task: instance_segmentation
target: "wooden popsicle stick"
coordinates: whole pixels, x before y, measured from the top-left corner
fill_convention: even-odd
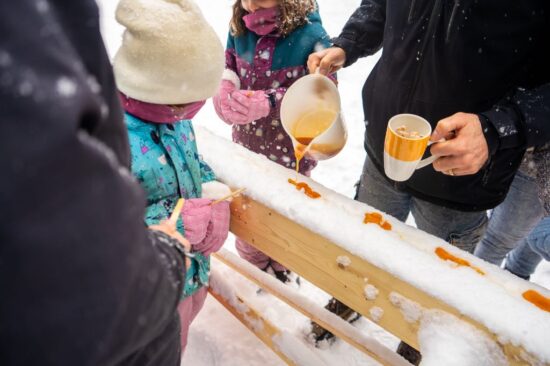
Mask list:
[[[183,208],[185,201],[185,199],[181,198],[180,198],[176,204],[176,205],[168,221],[171,225],[175,227],[177,223],[178,218]]]
[[[212,202],[211,203],[210,205],[214,205],[226,200],[229,198],[234,197],[238,195],[243,192],[247,188],[241,188],[234,191],[223,197]]]

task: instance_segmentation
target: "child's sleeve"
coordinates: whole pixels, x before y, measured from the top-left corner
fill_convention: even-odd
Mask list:
[[[215,174],[209,165],[203,160],[202,156],[199,155],[199,162],[200,166],[201,178],[202,183],[205,183],[216,180],[216,178]]]
[[[237,70],[237,59],[234,36],[229,33],[226,47],[225,56],[226,59],[225,64],[225,69],[223,74],[222,79],[232,82],[236,89],[240,89],[241,85],[240,79]],[[220,115],[220,113],[217,114]]]
[[[204,161],[201,155],[198,155],[199,165],[200,163],[201,183],[202,181],[201,190],[201,198],[206,198],[215,200],[223,197],[229,194],[231,191],[228,186],[216,180],[217,179],[215,174],[211,167]]]
[[[225,68],[234,72],[237,74],[236,52],[235,45],[234,37],[230,34],[228,34],[228,38],[226,47],[225,56]]]
[[[223,183],[216,180],[216,177],[213,171],[207,163],[202,160],[202,157],[199,157],[200,161],[201,169],[201,177],[202,181],[201,192],[201,198],[205,198],[215,200],[226,196],[232,192],[229,187]]]
[[[331,46],[331,41],[326,31],[321,24],[311,24],[310,35],[313,39],[312,45],[309,54],[322,50]],[[267,94],[270,100],[271,106],[271,111],[280,111],[282,100],[287,90],[287,87],[280,87],[266,90],[266,94]],[[336,84],[337,82],[336,73],[329,75],[329,76]],[[306,63],[305,67],[307,71],[307,58],[305,61]]]

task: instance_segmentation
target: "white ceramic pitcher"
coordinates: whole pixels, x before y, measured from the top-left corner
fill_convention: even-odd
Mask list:
[[[295,135],[296,125],[305,115],[325,110],[334,112],[334,119],[326,130],[314,138],[309,145],[309,149],[306,151],[305,156],[317,160],[323,160],[334,156],[342,150],[347,140],[347,132],[341,112],[341,105],[340,96],[334,82],[326,76],[317,73],[304,76],[295,82],[287,91],[282,101],[281,108],[281,122],[287,134],[291,137],[296,152],[298,146],[305,147],[298,142]]]

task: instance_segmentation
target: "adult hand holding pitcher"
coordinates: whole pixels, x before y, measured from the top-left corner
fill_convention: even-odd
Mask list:
[[[388,123],[384,147],[384,169],[387,176],[391,179],[397,181],[407,181],[415,171],[432,163],[435,170],[451,176],[457,176],[475,174],[485,165],[489,155],[486,135],[492,132],[485,127],[485,134],[479,117],[475,114],[458,113],[439,121],[433,133],[430,123],[420,116],[409,114],[402,114],[392,117]],[[436,142],[430,149],[432,156],[421,160],[427,147]]]

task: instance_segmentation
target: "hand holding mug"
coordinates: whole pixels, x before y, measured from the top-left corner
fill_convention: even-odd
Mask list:
[[[430,141],[437,141],[442,138],[447,138],[448,140],[433,146],[430,151],[434,156],[438,156],[437,160],[433,163],[434,169],[448,175],[457,176],[475,174],[484,166],[488,159],[489,155],[488,145],[484,135],[479,117],[475,114],[461,113],[457,113],[439,121]],[[455,137],[451,139],[448,139],[451,136]]]

